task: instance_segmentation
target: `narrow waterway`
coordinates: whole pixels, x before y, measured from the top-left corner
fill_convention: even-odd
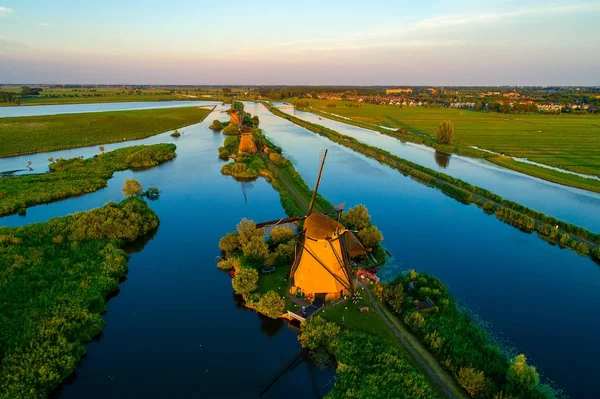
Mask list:
[[[343,123],[285,106],[281,110],[302,119],[329,128],[345,135],[351,136],[364,143],[380,148],[400,157],[437,171],[447,174],[491,191],[505,198],[571,223],[582,226],[595,232],[600,232],[600,194],[556,184],[501,167],[482,159],[440,153],[427,146],[402,142],[392,137],[370,130]]]
[[[12,117],[35,116],[65,114],[77,113],[98,112],[133,110],[164,108],[191,107],[192,106],[207,106],[220,104],[219,102],[211,101],[151,101],[149,102],[122,102],[106,103],[72,104],[40,105],[0,107],[0,118],[5,117]]]
[[[527,234],[499,221],[492,215],[487,215],[475,206],[464,205],[389,168],[271,114],[264,106],[248,103],[246,111],[259,115],[262,129],[273,142],[284,149],[284,155],[293,161],[298,171],[310,185],[314,184],[319,164],[319,150],[327,147],[329,151],[319,192],[333,203],[345,202],[347,208],[363,202],[368,207],[374,224],[383,232],[385,245],[395,258],[382,271],[382,278],[394,278],[400,271],[412,268],[433,273],[444,281],[459,301],[472,309],[493,327],[494,331],[530,357],[543,373],[569,392],[571,398],[590,398],[600,392],[600,382],[596,377],[600,347],[597,343],[600,322],[594,309],[600,308],[600,267],[590,259],[548,244],[533,234]]]
[[[86,345],[87,353],[74,374],[54,395],[62,398],[189,397],[258,398],[261,386],[300,350],[296,334],[281,321],[264,318],[242,307],[233,294],[230,276],[216,268],[219,239],[244,217],[260,220],[272,219],[283,214],[278,195],[265,180],[242,184],[220,174],[222,163],[217,156],[217,149],[223,142],[223,135],[214,133],[206,127],[215,119],[226,119],[227,115],[216,110],[202,123],[181,129],[182,136],[176,139],[166,133],[140,141],[107,145],[107,150],[140,143],[176,142],[178,156],[172,161],[145,171],[117,173],[106,188],[90,194],[28,209],[26,218],[15,215],[0,219],[0,225],[18,226],[100,206],[110,200],[120,201],[124,196],[120,191],[125,178],[135,177],[146,187],[157,186],[162,191],[160,200],[149,202],[162,221],[158,230],[146,243],[130,246],[132,252],[127,279],[121,285],[119,293],[108,302],[108,311],[104,316],[106,325],[101,337]],[[330,390],[334,371],[320,369],[305,361],[282,377],[262,398],[315,398]],[[43,153],[45,158],[50,156],[93,155],[98,148]]]

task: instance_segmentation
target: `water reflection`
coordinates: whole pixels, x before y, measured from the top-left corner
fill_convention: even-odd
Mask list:
[[[126,243],[122,248],[127,254],[131,254],[141,252],[144,248],[154,237],[158,231],[158,227],[132,242]]]
[[[434,156],[437,165],[443,168],[447,168],[450,162],[451,155],[441,152],[436,150]]]
[[[241,188],[245,202],[248,203],[248,199],[247,196],[248,192],[252,190],[254,186],[251,182],[242,182],[241,184]]]
[[[257,312],[260,322],[260,328],[261,332],[270,338],[272,338],[285,326],[285,322],[281,319],[272,319],[261,314]]]

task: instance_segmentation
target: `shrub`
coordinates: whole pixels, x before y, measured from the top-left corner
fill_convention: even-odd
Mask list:
[[[285,309],[285,302],[283,298],[279,296],[276,292],[271,290],[269,291],[261,297],[256,306],[257,311],[271,318],[276,319],[281,315],[282,315]]]
[[[27,211],[26,212],[26,208],[22,207],[17,210],[17,214],[21,216],[25,216]]]
[[[219,131],[223,129],[223,125],[219,120],[215,119],[209,127],[211,129],[215,131]]]
[[[232,281],[232,285],[234,290],[237,294],[246,295],[258,288],[258,274],[257,270],[249,268],[240,268],[236,273]]]
[[[223,160],[228,160],[230,158],[230,154],[228,150],[226,149],[222,149],[224,150],[219,151],[219,158]]]
[[[222,133],[225,135],[229,135],[233,136],[241,134],[240,133],[240,131],[237,125],[233,124],[231,125],[229,125],[222,130]]]
[[[296,242],[293,239],[285,243],[278,245],[275,251],[275,258],[274,260],[276,264],[285,265],[290,263],[294,257],[295,253]]]
[[[150,187],[144,194],[147,198],[152,199],[157,199],[160,195],[160,190],[156,187]]]
[[[423,328],[425,324],[425,320],[423,316],[420,312],[416,311],[412,311],[408,313],[407,313],[405,317],[404,318],[405,323],[412,329],[414,330],[418,330]]]
[[[342,222],[346,227],[360,230],[364,229],[370,225],[370,216],[367,209],[364,205],[360,204],[350,209],[349,211],[342,215]]]
[[[477,397],[484,390],[485,379],[483,371],[478,372],[472,368],[461,367],[457,375],[457,379],[460,385],[467,391],[469,395],[473,398]]]
[[[241,266],[241,260],[238,258],[232,257],[230,258],[222,259],[218,262],[217,266],[219,269],[226,270],[233,270],[231,269],[238,270]]]
[[[240,237],[239,233],[234,232],[230,232],[220,239],[219,244],[219,248],[223,251],[228,255],[235,251],[240,249],[240,242],[239,237]]]
[[[334,323],[325,321],[321,316],[315,316],[303,322],[302,331],[298,338],[302,347],[306,349],[314,351],[322,348],[328,351],[332,350],[335,345],[341,328]]]
[[[286,165],[288,163],[286,159],[284,158],[279,154],[275,152],[271,152],[269,155],[269,158],[275,165],[282,166]]]
[[[181,134],[177,129],[169,136],[174,137],[180,137],[181,135]]]
[[[383,238],[383,236],[376,226],[370,226],[358,232],[358,236],[360,240],[365,247],[370,248],[377,246]]]
[[[269,254],[269,250],[267,244],[262,236],[256,236],[251,238],[249,242],[242,244],[242,250],[244,255],[249,261],[254,262],[262,262],[266,259]]]

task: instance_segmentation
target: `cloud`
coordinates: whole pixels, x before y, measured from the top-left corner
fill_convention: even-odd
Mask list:
[[[5,15],[9,14],[13,12],[13,9],[7,7],[1,6],[0,7],[0,15]]]
[[[40,22],[37,24],[41,27],[46,27],[51,26],[51,23],[47,22]]]

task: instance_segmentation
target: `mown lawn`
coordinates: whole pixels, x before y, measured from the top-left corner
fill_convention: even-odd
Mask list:
[[[10,154],[49,151],[144,138],[178,128],[200,122],[210,113],[210,109],[191,107],[178,108],[89,113],[26,117],[0,118],[0,156]]]
[[[452,120],[455,127],[455,142],[467,146],[476,146],[493,151],[542,163],[586,174],[600,175],[600,115],[520,115],[491,113],[442,108],[404,107],[362,104],[358,107],[349,107],[346,101],[310,100],[311,106],[319,110],[332,113],[362,121],[389,127],[406,127],[412,132],[435,136],[436,130],[442,120]],[[327,107],[333,103],[337,107]]]

